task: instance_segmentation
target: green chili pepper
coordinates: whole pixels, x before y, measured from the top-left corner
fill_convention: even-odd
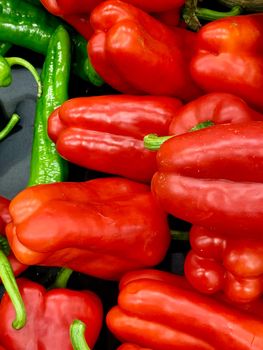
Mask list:
[[[35,52],[46,55],[49,41],[56,28],[60,25],[64,25],[60,19],[50,14],[43,8],[27,1],[19,0],[0,0],[0,41],[5,42],[29,49]],[[88,56],[86,48],[87,42],[84,38],[75,32],[71,27],[67,26],[67,30],[70,31],[70,35],[72,40],[73,72],[85,80],[89,81],[88,66]]]
[[[30,71],[34,77],[37,83],[38,87],[38,95],[40,98],[42,91],[42,87],[41,80],[37,71],[29,62],[21,58],[17,57],[5,57],[0,56],[0,87],[5,87],[9,86],[12,82],[12,78],[11,67],[14,65],[20,65],[24,67]],[[3,130],[0,131],[0,141],[2,141],[11,131],[18,122],[20,119],[18,115],[14,113],[8,123]]]
[[[7,42],[0,42],[0,55],[3,56],[5,55],[12,46],[12,44]]]
[[[41,74],[43,90],[42,95],[37,101],[34,129],[33,145],[31,161],[31,169],[29,182],[29,186],[46,183],[65,181],[67,177],[68,171],[67,162],[60,157],[56,150],[55,145],[49,138],[47,132],[47,123],[49,115],[68,98],[68,85],[70,74],[70,67],[71,55],[69,34],[63,26],[59,26],[52,36],[47,50],[47,54]]]

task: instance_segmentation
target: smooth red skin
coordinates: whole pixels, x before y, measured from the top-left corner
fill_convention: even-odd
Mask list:
[[[156,95],[174,96],[184,100],[188,100],[199,96],[201,92],[192,81],[189,70],[189,63],[195,47],[196,34],[181,28],[172,28],[167,26],[145,12],[129,4],[116,0],[108,0],[97,6],[91,13],[90,21],[95,33],[91,38],[88,45],[88,53],[92,64],[100,76],[112,87],[124,93],[132,93]]]
[[[0,196],[0,234],[5,236],[5,227],[7,224],[11,219],[9,212],[9,208],[10,200],[4,197]],[[12,251],[11,250],[8,256],[8,259],[12,267],[13,272],[15,276],[19,276],[22,272],[26,270],[27,266],[27,265],[20,263],[15,257]]]
[[[15,316],[15,313],[11,302],[9,296],[5,293],[1,301],[0,308],[0,314],[1,320],[0,324],[1,344],[9,350],[44,350],[55,349],[72,350],[69,332],[70,325],[75,319],[79,319],[86,324],[85,338],[90,347],[93,348],[101,329],[103,318],[102,304],[97,295],[89,291],[75,291],[63,288],[46,291],[43,286],[23,278],[17,280],[20,292],[26,307],[27,315],[27,321],[25,327],[18,331],[12,328],[12,322]]]
[[[253,350],[262,348],[263,326],[262,317],[252,316],[249,312],[241,311],[221,301],[200,294],[187,288],[182,288],[184,277],[180,276],[173,276],[178,278],[178,284],[162,281],[148,278],[136,279],[125,285],[120,291],[118,299],[118,305],[111,309],[106,317],[106,322],[111,332],[123,342],[130,342],[156,350],[163,349],[187,349],[240,350]],[[177,337],[167,337],[177,333]],[[190,337],[193,337],[193,343],[190,342]]]
[[[124,344],[123,344],[116,349],[119,350],[152,350],[148,348],[143,348],[135,344],[126,343]]]
[[[263,209],[263,159],[262,155],[263,141],[263,121],[236,124],[225,124],[217,125],[197,131],[176,136],[171,138],[162,144],[157,154],[158,172],[154,174],[151,185],[153,194],[158,200],[163,209],[167,212],[178,218],[209,229],[224,233],[230,237],[245,237],[262,239]]]
[[[262,260],[263,252],[263,245],[262,241],[246,239],[239,240],[226,238],[224,235],[213,232],[203,227],[196,226],[192,226],[190,233],[190,242],[192,249],[186,256],[184,268],[185,276],[194,288],[201,292],[208,294],[214,294],[222,290],[228,299],[237,303],[248,303],[260,297],[263,291],[263,264]]]
[[[96,6],[103,2],[103,0],[85,0],[87,1],[79,0],[41,0],[41,2],[52,14],[57,15],[87,14],[91,12]],[[142,9],[147,12],[157,12],[166,11],[183,6],[185,0],[132,0],[126,0],[123,2],[129,3],[137,7]]]
[[[237,123],[246,122],[252,120],[259,120],[263,121],[263,114],[259,113],[248,106],[248,104],[241,98],[232,94],[226,93],[215,92],[206,94],[186,104],[176,111],[169,127],[169,135],[179,135],[190,131],[195,126],[208,120],[213,122],[214,124]]]
[[[193,78],[202,89],[207,92],[225,92],[232,93],[242,98],[247,102],[259,110],[263,111],[263,102],[262,98],[263,82],[263,60],[262,56],[263,40],[263,13],[258,14],[246,15],[225,18],[210,22],[201,28],[198,34],[198,49],[191,62],[191,73]]]
[[[80,183],[60,183],[36,186],[25,189],[12,200],[10,207],[12,221],[7,227],[7,236],[12,249],[18,260],[29,265],[36,265],[68,267],[74,270],[94,276],[106,279],[117,280],[127,271],[155,265],[161,262],[167,251],[171,239],[166,215],[161,209],[151,194],[149,186],[120,178],[113,177],[92,180]]]
[[[174,98],[155,96],[108,95],[93,97],[81,97],[68,100],[51,114],[48,121],[48,135],[56,143],[56,147],[61,156],[71,162],[86,168],[106,173],[115,174],[138,181],[149,182],[157,169],[156,160],[156,152],[149,151],[144,147],[143,138],[146,134],[153,133],[164,135],[168,133],[169,124],[177,110],[181,106],[181,102]]]

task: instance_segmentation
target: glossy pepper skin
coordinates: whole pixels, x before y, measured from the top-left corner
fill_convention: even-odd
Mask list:
[[[48,120],[48,135],[55,142],[58,153],[64,158],[71,162],[87,168],[107,173],[123,176],[137,181],[150,182],[153,175],[156,170],[156,153],[145,149],[143,143],[143,138],[147,133],[167,134],[169,126],[174,114],[181,105],[180,101],[174,98],[154,96],[110,95],[90,97],[78,97],[65,102],[51,114]]]
[[[7,224],[11,219],[8,208],[10,202],[7,198],[0,196],[0,235],[5,238],[5,227]],[[15,257],[12,251],[10,251],[8,255],[8,259],[12,267],[15,276],[17,276],[27,269],[27,265],[20,263]]]
[[[262,55],[263,41],[263,13],[258,14],[244,15],[226,18],[213,21],[203,26],[198,33],[197,50],[191,62],[191,73],[193,78],[202,89],[207,92],[221,91],[235,94],[257,109],[263,112],[263,102],[261,97],[263,88],[263,59]]]
[[[71,54],[70,49],[71,47],[69,34],[63,26],[58,26],[51,37],[48,47],[47,53],[41,73],[41,78],[43,89],[42,95],[38,99],[36,105],[36,114],[34,124],[34,132],[31,159],[30,168],[30,175],[28,185],[31,186],[43,183],[50,183],[54,182],[65,181],[68,175],[68,163],[59,155],[53,142],[48,138],[47,127],[49,115],[68,98],[68,87],[70,75]]]
[[[124,343],[126,344],[123,344],[116,349],[119,350],[151,350],[151,349],[139,346],[135,344],[128,343]]]
[[[188,132],[199,124],[207,121],[211,121],[214,124],[235,123],[233,124],[255,120],[259,120],[263,121],[263,115],[250,107],[243,99],[235,95],[226,93],[215,92],[206,94],[186,104],[177,110],[169,126],[169,135],[179,135]]]
[[[196,34],[181,28],[170,28],[145,12],[129,4],[116,0],[109,0],[100,4],[92,11],[90,19],[94,32],[88,44],[88,55],[95,70],[106,82],[118,91],[129,94],[144,94],[173,96],[183,100],[191,99],[201,95],[200,91],[193,82],[189,70],[189,64],[196,44]]]
[[[263,160],[262,155],[263,121],[251,121],[237,124],[224,124],[216,125],[196,131],[172,137],[162,144],[157,154],[158,172],[154,174],[152,181],[152,191],[165,211],[190,223],[205,227],[212,230],[223,232],[230,237],[258,238],[262,240],[262,230],[263,186],[262,182],[263,176]]]
[[[185,261],[184,269],[186,277],[191,284],[198,290],[203,293],[210,294],[214,294],[222,290],[227,298],[237,303],[248,303],[260,297],[263,291],[263,264],[262,260],[263,250],[263,244],[262,240],[252,240],[248,238],[236,240],[237,239],[229,239],[219,234],[198,226],[192,226],[190,233],[191,250],[188,254]]]
[[[170,234],[166,215],[159,207],[152,195],[149,186],[122,178],[113,177],[96,179],[81,183],[60,183],[35,186],[24,190],[13,199],[10,206],[12,221],[7,227],[7,236],[13,252],[20,261],[32,265],[39,265],[68,267],[74,270],[105,279],[117,280],[127,271],[157,264],[164,258],[170,243]]]
[[[247,312],[239,310],[227,304],[206,296],[199,294],[190,287],[184,277],[164,273],[163,279],[161,270],[151,278],[151,272],[141,274],[139,270],[136,277],[136,272],[123,277],[118,298],[118,306],[113,307],[106,316],[106,322],[111,332],[122,342],[130,342],[140,346],[157,350],[180,349],[195,350],[199,349],[220,350],[261,350],[263,341],[263,324],[262,317],[253,316]]]
[[[10,350],[35,350],[40,349],[47,350],[51,348],[56,349],[71,350],[72,346],[70,341],[69,328],[72,321],[76,319],[80,319],[87,324],[87,330],[85,336],[88,344],[92,348],[97,340],[102,324],[103,314],[101,301],[94,293],[86,290],[79,291],[71,290],[64,288],[59,288],[48,291],[41,285],[23,278],[17,280],[20,292],[25,303],[28,318],[25,327],[18,331],[13,329],[10,322],[14,315],[13,307],[7,294],[4,294],[0,306],[0,315],[1,319],[0,330],[1,337],[0,344]]]

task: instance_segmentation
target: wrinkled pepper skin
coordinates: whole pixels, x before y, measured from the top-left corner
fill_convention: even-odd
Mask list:
[[[196,34],[185,29],[176,27],[172,29],[145,12],[131,5],[118,0],[109,0],[100,4],[92,11],[90,19],[94,32],[88,44],[88,55],[95,70],[107,83],[120,92],[130,94],[143,94],[172,96],[184,100],[194,99],[202,93],[193,81],[190,75],[190,61],[194,53],[196,41]]]
[[[257,14],[243,15],[216,20],[204,25],[198,33],[197,51],[192,60],[191,65],[191,73],[193,78],[202,89],[207,92],[212,92],[216,91],[232,93],[242,98],[251,105],[262,112],[263,108],[262,92],[263,88],[263,59],[262,55],[263,41],[263,13]]]
[[[232,94],[217,92],[206,94],[186,104],[176,111],[169,127],[169,135],[179,135],[190,131],[194,127],[199,124],[207,121],[211,121],[215,124],[234,123],[239,123],[254,120],[259,120],[263,121],[263,115],[250,107],[244,100],[239,97]]]
[[[89,169],[122,176],[135,180],[145,182],[150,182],[153,175],[157,171],[156,160],[156,153],[148,150],[144,147],[143,138],[147,133],[167,134],[169,126],[174,114],[181,105],[180,101],[174,98],[154,96],[108,95],[91,97],[79,97],[66,101],[50,115],[48,122],[48,134],[55,144],[59,154],[70,162]]]
[[[112,177],[92,180],[81,183],[60,183],[36,186],[23,190],[11,201],[10,210],[12,221],[7,227],[7,236],[11,247],[18,260],[29,265],[39,265],[67,267],[80,272],[105,279],[117,280],[127,271],[157,264],[162,261],[167,251],[171,239],[166,215],[152,196],[149,186],[121,178]]]
[[[5,236],[5,227],[7,224],[11,219],[8,208],[10,203],[10,202],[7,198],[0,196],[0,234],[1,236]],[[20,263],[15,257],[12,251],[11,250],[8,256],[8,259],[12,267],[15,276],[19,276],[22,272],[26,270],[27,266],[27,265]]]
[[[213,231],[224,232],[228,237],[262,239],[263,209],[263,159],[262,155],[263,121],[251,121],[246,123],[216,125],[196,131],[172,137],[162,144],[157,154],[158,172],[154,174],[151,185],[153,194],[158,200],[163,209],[174,216],[190,223],[205,227]]]
[[[0,338],[1,345],[5,347],[9,350],[37,350],[41,348],[42,350],[55,349],[72,350],[69,333],[70,324],[76,319],[81,319],[87,326],[85,337],[91,349],[93,347],[101,330],[103,315],[102,304],[99,298],[92,292],[86,290],[76,291],[63,288],[59,288],[48,291],[41,285],[23,278],[17,280],[18,285],[27,311],[27,322],[24,328],[18,331],[13,329],[10,321],[14,316],[14,312],[13,307],[7,294],[4,294],[0,306],[0,315],[1,319],[0,328],[1,340]]]
[[[118,306],[113,307],[106,316],[106,322],[111,332],[122,342],[130,342],[140,346],[157,350],[185,349],[190,350],[204,349],[215,350],[261,350],[263,341],[263,324],[262,317],[253,316],[249,313],[235,308],[228,304],[198,293],[187,284],[184,277],[173,275],[167,279],[167,273],[161,279],[161,270],[157,279],[155,275],[151,280],[151,270],[147,276],[141,276],[139,271],[137,278],[135,273],[123,282],[118,298]]]
[[[206,294],[213,294],[223,290],[227,298],[237,303],[248,303],[260,297],[263,291],[263,263],[262,259],[263,253],[263,241],[244,239],[237,240],[235,239],[227,239],[223,236],[219,234],[198,226],[192,226],[190,233],[190,241],[192,250],[188,253],[185,261],[184,270],[186,277],[191,284],[199,291]]]
[[[70,24],[88,41],[92,34],[92,28],[90,24],[90,14],[95,7],[104,1],[100,0],[92,0],[88,1],[78,0],[41,0],[42,5],[53,15],[61,17]],[[147,12],[157,12],[170,11],[176,8],[178,13],[185,1],[186,0],[171,0],[159,1],[143,0],[145,1],[137,0],[127,0],[126,3],[129,3],[137,7],[142,9]]]

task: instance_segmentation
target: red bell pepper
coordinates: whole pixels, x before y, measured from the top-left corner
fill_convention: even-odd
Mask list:
[[[12,221],[7,226],[7,236],[13,252],[20,261],[29,265],[39,265],[68,267],[74,270],[94,276],[106,279],[118,279],[127,271],[157,264],[162,261],[167,251],[171,239],[166,215],[156,202],[151,193],[149,186],[131,181],[125,178],[113,178],[96,179],[81,183],[62,183],[46,184],[27,188],[21,192],[11,201],[10,210]]]
[[[72,25],[87,41],[92,34],[92,30],[89,17],[92,10],[98,5],[104,1],[102,0],[85,0],[87,1],[79,0],[40,0],[43,6],[52,14],[56,16],[62,17],[65,21]],[[176,13],[180,14],[179,13],[179,9],[184,5],[185,0],[162,0],[157,1],[145,0],[125,0],[126,3],[129,3],[137,7],[142,9],[147,12],[155,12],[170,11],[176,8]],[[174,20],[174,14],[173,16],[173,22],[168,24],[175,24]],[[167,18],[164,20],[167,21]]]
[[[242,15],[216,20],[204,25],[198,33],[197,51],[191,62],[191,73],[193,78],[202,89],[207,92],[212,92],[216,91],[232,93],[241,97],[250,104],[261,111],[263,111],[263,102],[262,98],[263,82],[263,58],[262,54],[263,42],[263,13],[258,14]]]
[[[0,315],[1,319],[0,326],[0,344],[10,350],[28,350],[39,349],[46,350],[55,349],[72,350],[69,332],[70,325],[74,319],[80,319],[87,324],[87,330],[85,336],[88,344],[92,348],[97,340],[102,324],[103,314],[101,301],[95,294],[87,290],[77,291],[62,288],[58,288],[46,291],[44,287],[36,283],[23,278],[17,280],[20,292],[24,301],[27,312],[27,322],[25,326],[18,331],[13,329],[10,322],[14,317],[14,311],[8,295],[4,294],[0,306]]]
[[[262,152],[263,144],[263,121],[250,121],[237,124],[224,124],[216,125],[196,131],[172,137],[164,142],[157,153],[158,172],[154,174],[152,181],[152,191],[165,211],[177,217],[190,223],[205,227],[214,231],[223,232],[230,237],[256,238],[262,240],[263,209],[263,156]]]
[[[155,275],[151,280],[151,271],[148,271],[148,277],[142,276],[139,271],[137,278],[134,272],[132,278],[130,274],[128,280],[122,282],[118,299],[118,306],[113,307],[106,316],[106,322],[111,332],[122,342],[130,342],[140,346],[156,350],[185,349],[190,350],[205,349],[214,350],[261,350],[263,342],[263,322],[262,317],[253,316],[248,312],[236,308],[226,303],[198,293],[191,288],[182,276],[173,275],[167,279],[167,272],[162,279],[160,271],[158,279]]]
[[[249,107],[245,101],[239,97],[231,94],[217,92],[206,94],[186,104],[176,111],[169,127],[169,135],[177,135],[185,133],[205,122],[211,122],[212,124],[239,123],[254,120],[263,120],[263,114],[261,114]]]
[[[187,100],[195,98],[201,94],[200,89],[196,87],[190,75],[189,65],[195,49],[196,39],[196,34],[185,29],[176,27],[172,29],[145,12],[131,5],[118,0],[109,0],[100,4],[92,11],[90,19],[94,32],[88,44],[88,55],[95,70],[106,82],[114,88],[124,93],[174,96],[180,99]]]
[[[0,196],[0,240],[3,246],[7,248],[7,244],[8,245],[5,238],[5,227],[7,224],[11,219],[8,208],[10,202],[7,198]],[[16,259],[12,251],[8,251],[10,250],[8,248],[7,251],[8,259],[11,265],[14,275],[17,276],[21,274],[22,272],[26,270],[27,266],[27,265],[23,264]]]
[[[164,97],[120,95],[108,95],[92,97],[79,97],[67,101],[52,113],[48,122],[48,133],[51,139],[56,143],[56,147],[61,156],[71,162],[87,168],[107,173],[119,175],[135,180],[146,182],[150,182],[153,175],[156,170],[156,154],[146,149],[143,143],[143,137],[149,133],[167,134],[169,126],[174,114],[181,105],[180,101],[174,98]]]
[[[190,233],[190,241],[192,250],[188,254],[185,261],[184,271],[189,282],[198,290],[203,293],[209,294],[213,294],[223,290],[227,298],[236,302],[249,302],[261,296],[263,291],[263,263],[262,259],[263,251],[263,241],[253,240],[248,238],[236,240],[225,238],[224,236],[199,226],[192,226]]]

